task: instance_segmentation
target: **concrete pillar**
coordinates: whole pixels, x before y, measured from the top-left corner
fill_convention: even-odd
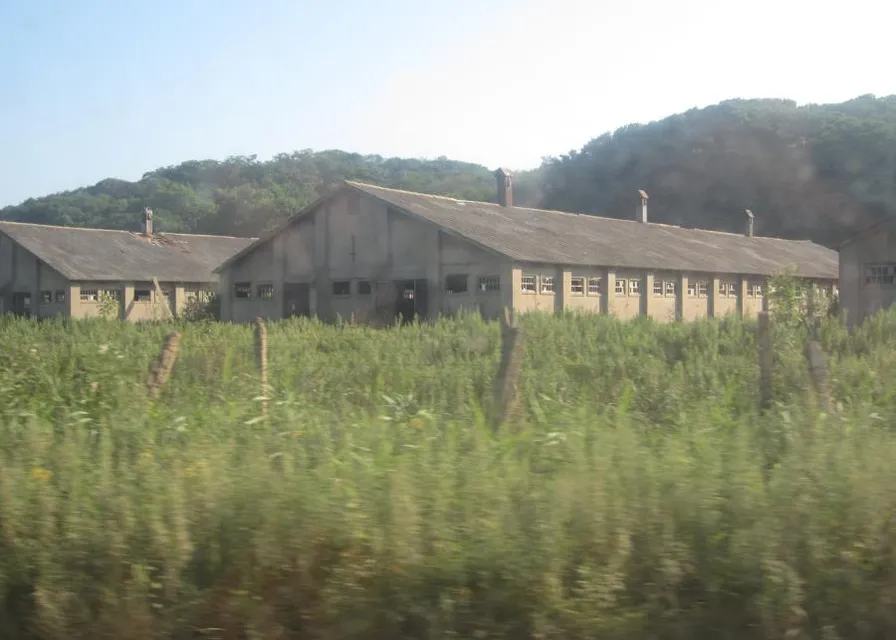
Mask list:
[[[272,302],[275,307],[274,313],[270,314],[268,319],[282,319],[284,306],[284,285],[286,278],[288,268],[287,259],[287,248],[286,244],[289,238],[289,230],[276,236],[272,241],[273,253],[273,285],[274,289]]]
[[[745,316],[748,278],[740,274],[737,279],[736,284],[737,300],[736,304],[737,314],[742,317]]]
[[[650,316],[653,311],[653,306],[654,300],[653,291],[655,280],[655,274],[651,272],[647,272],[643,280],[643,288],[641,298],[641,315]]]
[[[121,296],[121,317],[126,320],[129,319],[129,314],[133,307],[135,292],[135,287],[133,283],[127,283],[122,287]]]
[[[685,314],[685,307],[689,302],[687,291],[689,283],[688,276],[682,272],[678,278],[678,288],[676,302],[676,320],[683,321]]]
[[[218,290],[217,289],[220,311],[220,320],[224,322],[228,322],[232,321],[232,305],[233,297],[232,270],[229,266],[223,270],[219,275]]]
[[[179,317],[183,310],[186,304],[185,292],[185,288],[183,284],[174,284],[173,291],[173,302],[172,300],[173,307],[172,311],[176,317]]]
[[[520,291],[522,272],[520,268],[514,268],[511,263],[507,263],[502,268],[500,272],[501,301],[502,313],[504,309],[509,309],[515,314],[518,308],[517,301]]]
[[[711,289],[709,296],[710,301],[708,313],[709,317],[717,317],[722,314],[719,313],[721,305],[721,298],[719,292],[719,288],[720,278],[714,274],[709,280],[709,285]]]
[[[81,289],[80,285],[72,284],[67,288],[66,297],[66,315],[69,317],[80,317],[80,293]]]
[[[571,270],[561,268],[555,276],[555,313],[562,313],[568,306],[568,298],[571,294],[571,286],[572,274]]]
[[[614,302],[616,297],[615,288],[615,283],[616,277],[615,270],[607,269],[604,275],[605,289],[602,299],[602,313],[609,315],[613,314]]]
[[[436,318],[443,310],[444,280],[441,267],[442,261],[442,233],[436,226],[426,228],[425,241],[427,247],[426,274],[428,293],[426,316],[430,318]],[[476,279],[474,274],[469,274],[468,295],[475,296]]]

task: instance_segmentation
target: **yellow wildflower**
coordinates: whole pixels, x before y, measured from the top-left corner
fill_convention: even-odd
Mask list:
[[[47,469],[37,467],[32,469],[30,474],[32,479],[47,482],[52,478],[53,472]]]

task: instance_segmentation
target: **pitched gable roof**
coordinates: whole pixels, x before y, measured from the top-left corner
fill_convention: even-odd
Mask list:
[[[254,242],[255,238],[186,234],[156,234],[151,238],[129,231],[78,228],[0,221],[0,231],[65,277],[72,280],[111,281],[129,280],[144,281],[155,277],[162,281],[185,282],[213,282],[218,279],[213,270],[230,256]]]
[[[744,235],[580,214],[459,200],[454,198],[405,191],[346,181],[345,186],[379,200],[406,214],[432,223],[481,247],[518,261],[550,264],[761,275],[766,276],[790,270],[803,277],[834,279],[838,277],[838,252],[812,242]],[[281,228],[236,254],[218,269],[223,269],[278,233]],[[322,202],[318,201],[289,220],[288,225],[314,209]]]

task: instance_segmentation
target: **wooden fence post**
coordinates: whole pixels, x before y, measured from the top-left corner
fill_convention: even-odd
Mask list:
[[[770,408],[772,401],[772,383],[773,355],[771,339],[770,320],[769,315],[767,311],[761,311],[758,316],[758,332],[760,387],[760,408],[764,410]]]
[[[495,428],[499,427],[518,409],[518,387],[522,369],[522,363],[524,352],[525,337],[522,328],[516,327],[509,310],[505,310],[504,314],[501,319],[501,359],[498,372],[495,380],[493,410],[493,420]]]
[[[152,397],[157,397],[160,392],[169,379],[178,356],[181,336],[179,332],[171,332],[165,339],[163,343],[159,358],[154,362],[149,375],[147,383],[147,388],[148,394]]]
[[[268,347],[266,326],[263,318],[259,317],[255,320],[256,328],[256,351],[261,383],[261,407],[262,415],[266,417],[268,410],[269,389],[268,382]]]
[[[806,349],[806,355],[809,367],[810,378],[818,401],[819,407],[824,411],[828,411],[830,407],[830,402],[826,361],[823,349],[819,341],[812,338],[807,344]]]

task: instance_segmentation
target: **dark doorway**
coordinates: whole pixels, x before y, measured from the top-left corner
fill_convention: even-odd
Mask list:
[[[22,316],[30,316],[32,311],[31,304],[31,297],[30,293],[14,293],[12,301],[13,303],[13,308],[12,310],[14,314]]]
[[[299,316],[310,316],[310,285],[306,283],[284,283],[283,300],[284,306],[283,313],[283,317],[287,318]]]
[[[402,322],[409,322],[418,317],[425,317],[427,312],[428,295],[427,280],[423,279],[418,279],[414,280],[405,280],[395,281],[397,294],[396,307],[396,314]]]

